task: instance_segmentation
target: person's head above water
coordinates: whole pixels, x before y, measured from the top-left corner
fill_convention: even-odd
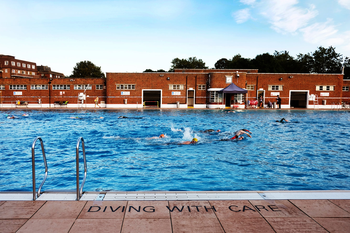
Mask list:
[[[192,143],[197,143],[198,141],[198,139],[197,138],[193,138],[191,142]]]
[[[162,134],[158,137],[160,138],[164,138],[165,136],[166,135]]]

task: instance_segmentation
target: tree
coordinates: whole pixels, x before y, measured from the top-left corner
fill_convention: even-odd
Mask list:
[[[188,59],[182,59],[176,58],[171,61],[172,65],[170,71],[172,71],[175,69],[205,69],[209,68],[205,66],[205,62],[202,61],[202,59],[198,59],[195,57],[191,57]]]
[[[145,69],[147,70],[143,71],[144,72],[155,72],[151,69]]]
[[[344,79],[350,79],[350,58],[348,57],[346,57],[344,61],[344,65],[343,63],[344,69]]]
[[[101,67],[99,67],[95,65],[90,61],[82,61],[78,63],[76,63],[76,66],[75,66],[72,74],[71,77],[86,78],[90,77],[97,78],[105,78],[105,74],[101,72]]]
[[[321,73],[341,73],[343,58],[341,54],[335,52],[335,47],[334,49],[331,45],[329,48],[325,48],[321,46],[313,54],[314,63],[313,67],[312,72]]]
[[[214,65],[216,69],[228,69],[229,64],[230,62],[229,60],[225,58],[222,58],[216,62],[215,65]]]
[[[274,56],[269,54],[270,53],[263,53],[265,54],[257,55],[252,61],[253,66],[259,70],[259,72],[266,73],[276,73],[280,70],[282,69],[278,63],[276,61]]]
[[[297,72],[298,68],[298,62],[291,56],[290,56],[288,51],[280,51],[282,52],[275,51],[274,56],[275,60],[278,65],[280,69],[281,70],[277,70],[277,72],[282,73],[290,73]]]

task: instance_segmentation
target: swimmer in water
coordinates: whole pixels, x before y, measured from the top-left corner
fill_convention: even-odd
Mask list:
[[[155,137],[147,138],[148,139],[158,139],[165,138],[165,135],[163,134],[162,133],[159,137]]]
[[[120,116],[117,118],[129,118],[125,116],[124,116]]]
[[[278,121],[277,119],[276,122],[285,123],[289,121],[284,118],[282,118],[282,119]]]
[[[183,144],[194,144],[198,142],[198,139],[197,138],[193,138],[192,141],[187,141],[180,143]]]
[[[252,133],[248,130],[246,129],[243,129],[236,131],[234,137],[231,138],[231,140],[237,139],[238,140],[242,140],[243,138],[244,137],[239,137],[240,135],[245,134],[249,137],[251,138],[251,135],[248,133]]]
[[[221,132],[221,130],[216,130],[216,131],[213,129],[207,129],[209,130],[205,130],[204,133],[218,132]]]
[[[17,118],[13,115],[11,116],[7,116],[7,119],[13,119]]]
[[[21,116],[28,117],[29,115],[25,113]]]

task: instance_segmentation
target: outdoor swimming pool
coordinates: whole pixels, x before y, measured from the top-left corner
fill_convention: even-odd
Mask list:
[[[222,110],[122,110],[117,111],[105,110],[54,111],[24,110],[4,111],[0,111],[0,191],[31,191],[31,147],[34,139],[38,136],[43,138],[49,171],[43,190],[60,189],[75,189],[75,149],[78,137],[84,137],[88,166],[87,179],[83,191],[115,190],[120,191],[225,191],[270,190],[350,190],[350,171],[350,112],[336,111],[315,111],[261,110],[239,111],[234,113]],[[40,143],[37,143],[36,150],[37,186],[43,180],[44,172]],[[234,132],[242,128],[250,129],[253,138],[247,138],[241,141],[220,141],[232,137]],[[191,140],[194,136],[199,139],[199,143],[194,145],[179,145],[180,142]],[[207,129],[221,129],[220,133],[209,134],[202,132]],[[283,124],[275,122],[283,117],[292,122]],[[163,134],[167,137],[162,139],[148,139]],[[6,115],[16,115],[19,119],[7,119]],[[29,117],[23,117],[22,113],[27,113]],[[129,118],[117,118],[125,115]]]

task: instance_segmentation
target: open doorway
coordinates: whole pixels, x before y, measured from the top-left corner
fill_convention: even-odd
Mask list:
[[[264,107],[265,99],[265,90],[257,90],[257,95],[258,107]]]
[[[307,108],[307,100],[308,92],[306,91],[291,91],[290,94],[290,107],[293,108]]]
[[[143,90],[143,106],[146,107],[161,108],[161,90]]]
[[[231,100],[232,96],[231,98],[232,95],[229,93],[225,93],[225,107],[226,107],[230,108],[231,106]]]
[[[194,107],[195,101],[195,94],[194,90],[188,90],[187,100],[187,104],[189,108]]]

